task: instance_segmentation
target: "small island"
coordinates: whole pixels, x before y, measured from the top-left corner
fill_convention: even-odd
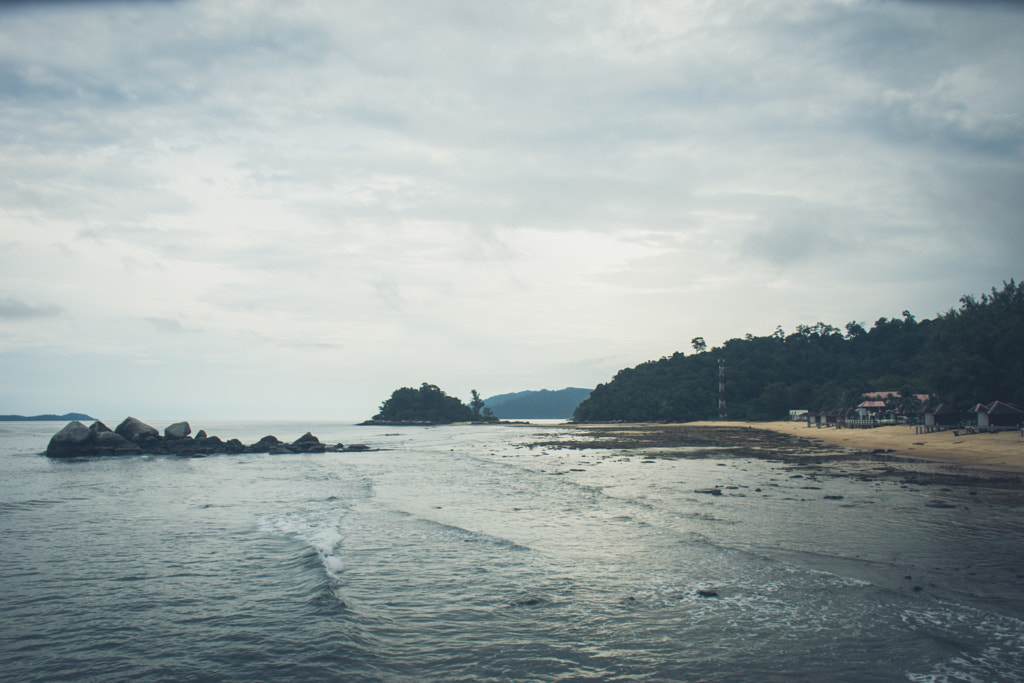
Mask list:
[[[63,415],[49,414],[45,414],[32,416],[14,415],[0,415],[0,422],[21,421],[83,421],[95,420],[95,418],[83,413],[68,413]]]
[[[469,405],[464,404],[459,398],[448,395],[437,386],[423,382],[419,389],[405,387],[395,390],[389,398],[381,404],[378,414],[361,425],[418,425],[423,426],[460,423],[495,423],[499,421],[486,406],[476,390],[471,391],[472,398]]]

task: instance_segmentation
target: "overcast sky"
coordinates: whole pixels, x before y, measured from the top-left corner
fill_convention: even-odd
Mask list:
[[[605,383],[620,369],[689,348],[695,335],[709,343],[821,321],[838,326],[911,312],[926,319],[1024,272],[1024,15],[1017,3],[818,1],[387,0],[285,2],[5,2],[0,19],[0,413],[87,412],[102,418],[367,418],[396,387],[432,382],[458,397]]]

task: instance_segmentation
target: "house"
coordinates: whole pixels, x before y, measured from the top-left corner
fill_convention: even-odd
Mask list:
[[[889,421],[893,421],[894,419],[886,401],[882,400],[865,400],[856,406],[858,421],[869,421],[874,422]]]
[[[924,414],[924,421],[925,427],[947,428],[956,427],[959,423],[959,412],[947,404],[942,403],[933,408],[931,407],[925,409]]]
[[[976,425],[979,430],[993,431],[1019,429],[1024,421],[1024,411],[1012,404],[1000,401],[995,401],[988,404],[978,404],[970,410],[976,415]]]
[[[881,391],[862,394],[864,399],[857,407],[857,421],[860,426],[883,424],[895,424],[899,421],[906,421],[910,416],[909,407],[906,406],[901,393],[897,391]],[[913,394],[915,402],[920,405],[927,404],[931,397],[927,394]]]

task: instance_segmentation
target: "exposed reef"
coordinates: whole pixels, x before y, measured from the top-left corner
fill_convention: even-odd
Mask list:
[[[78,421],[70,422],[52,437],[45,452],[48,457],[60,458],[139,455],[144,454],[158,455],[195,456],[222,454],[257,453],[282,454],[367,451],[372,449],[362,444],[325,444],[309,432],[290,443],[280,441],[276,436],[268,435],[249,446],[234,438],[226,441],[217,436],[210,436],[202,429],[193,436],[188,422],[180,422],[169,425],[162,434],[155,428],[129,416],[113,430],[98,420],[88,427]]]

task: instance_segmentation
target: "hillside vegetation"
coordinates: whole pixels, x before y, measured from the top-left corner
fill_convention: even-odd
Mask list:
[[[778,327],[772,335],[732,339],[707,351],[701,338],[693,339],[694,354],[679,353],[619,371],[610,383],[598,385],[573,415],[579,421],[694,421],[718,416],[718,361],[725,360],[727,417],[740,420],[772,420],[786,418],[790,409],[821,410],[855,406],[866,391],[895,391],[928,394],[961,410],[976,404],[1000,400],[1024,405],[1024,285],[1012,281],[986,295],[961,297],[958,306],[931,320],[918,320],[907,310],[898,318],[879,318],[869,330],[854,321],[846,324],[843,330],[827,324],[801,325],[790,335]]]

